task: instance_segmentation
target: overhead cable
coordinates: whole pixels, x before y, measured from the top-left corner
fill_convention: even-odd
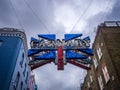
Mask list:
[[[94,0],[91,0],[91,1],[87,7],[80,16],[76,22],[73,26],[70,32],[70,33],[74,30],[76,26],[79,22],[81,19],[85,14],[88,10],[92,4]]]
[[[108,12],[111,1],[112,0],[107,0],[108,2],[107,1],[106,6],[102,16],[100,22],[102,22],[106,17],[106,13]]]
[[[14,14],[15,14],[16,18],[17,21],[19,26],[23,28],[21,23],[20,22],[20,21],[15,8],[11,0],[9,0],[10,5],[13,10]]]
[[[47,32],[50,33],[50,32],[45,24],[40,18],[37,14],[29,4],[26,0],[23,0],[27,6],[38,19],[41,24],[42,24]]]

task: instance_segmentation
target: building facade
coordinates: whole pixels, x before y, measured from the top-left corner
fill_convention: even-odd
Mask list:
[[[80,88],[83,90],[119,90],[120,88],[120,22],[118,21],[107,21],[98,26],[97,31],[97,32],[94,43],[93,44],[94,55],[92,59],[93,61],[92,69],[87,72],[87,77],[86,75],[85,80],[83,86]],[[91,80],[91,76],[92,78],[92,83]]]
[[[29,90],[30,85],[29,87],[30,70],[31,72],[29,65],[28,66],[29,60],[27,56],[27,42],[25,33],[17,29],[9,28],[0,28],[0,74],[1,72],[0,77],[0,90]]]
[[[38,90],[37,85],[35,81],[35,76],[31,70],[31,73],[29,81],[29,90]]]

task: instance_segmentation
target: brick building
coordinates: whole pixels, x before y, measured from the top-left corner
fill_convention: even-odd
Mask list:
[[[119,90],[120,88],[120,21],[107,21],[98,26],[96,35],[95,40],[93,44],[94,56],[92,57],[93,63],[92,67],[91,65],[91,70],[88,71],[83,84],[81,88],[81,90],[113,90]]]

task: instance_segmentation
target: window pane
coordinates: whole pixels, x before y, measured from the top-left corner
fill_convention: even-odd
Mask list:
[[[24,60],[24,53],[22,53],[22,58],[20,62],[21,68]]]
[[[108,71],[106,66],[104,66],[102,70],[103,72],[106,83],[108,82],[110,78],[109,75]]]
[[[98,57],[100,60],[100,56],[98,48],[97,51]]]
[[[93,82],[93,78],[91,74],[90,76],[91,84]]]
[[[98,47],[97,50],[98,58],[101,59],[102,55],[102,53],[100,47]]]
[[[15,90],[16,90],[19,82],[20,77],[20,73],[18,71],[16,78],[14,82],[15,82],[14,89]]]
[[[99,87],[100,85],[100,90],[103,90],[103,83],[101,75],[98,77]]]
[[[22,90],[23,86],[23,82],[21,82],[20,90]]]
[[[25,77],[26,67],[26,62],[25,64],[23,74]]]
[[[101,49],[99,47],[99,52],[101,58],[102,54]]]
[[[90,88],[90,82],[88,82],[88,88]]]
[[[28,78],[28,71],[27,73],[27,77],[26,75],[25,83],[27,84]]]
[[[93,59],[95,68],[96,69],[98,65],[97,59],[95,57],[93,58],[94,60]]]

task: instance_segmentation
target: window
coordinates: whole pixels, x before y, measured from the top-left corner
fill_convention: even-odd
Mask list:
[[[28,78],[28,71],[27,73],[27,77],[26,75],[25,83],[27,84]]]
[[[16,90],[19,82],[20,77],[20,73],[18,72],[14,82],[14,90]]]
[[[23,87],[23,82],[21,80],[20,90],[24,90],[22,89]]]
[[[101,48],[99,46],[97,50],[98,58],[101,59],[102,55]]]
[[[88,86],[89,89],[90,87],[90,82],[87,82]]]
[[[90,76],[91,84],[93,82],[93,78],[91,74]]]
[[[103,88],[103,83],[101,75],[98,77],[99,87],[100,85],[100,90],[103,90],[104,86]]]
[[[25,62],[25,67],[23,73],[24,77],[25,76],[26,68],[26,64]]]
[[[106,83],[110,80],[110,77],[106,66],[105,65],[102,69]]]
[[[101,46],[103,46],[103,43],[101,43]]]
[[[3,41],[1,39],[0,42],[0,46],[2,46]]]
[[[94,62],[95,70],[97,68],[98,64],[96,57],[94,56],[93,60]]]
[[[21,68],[24,60],[24,53],[22,53],[22,60],[20,62]]]

